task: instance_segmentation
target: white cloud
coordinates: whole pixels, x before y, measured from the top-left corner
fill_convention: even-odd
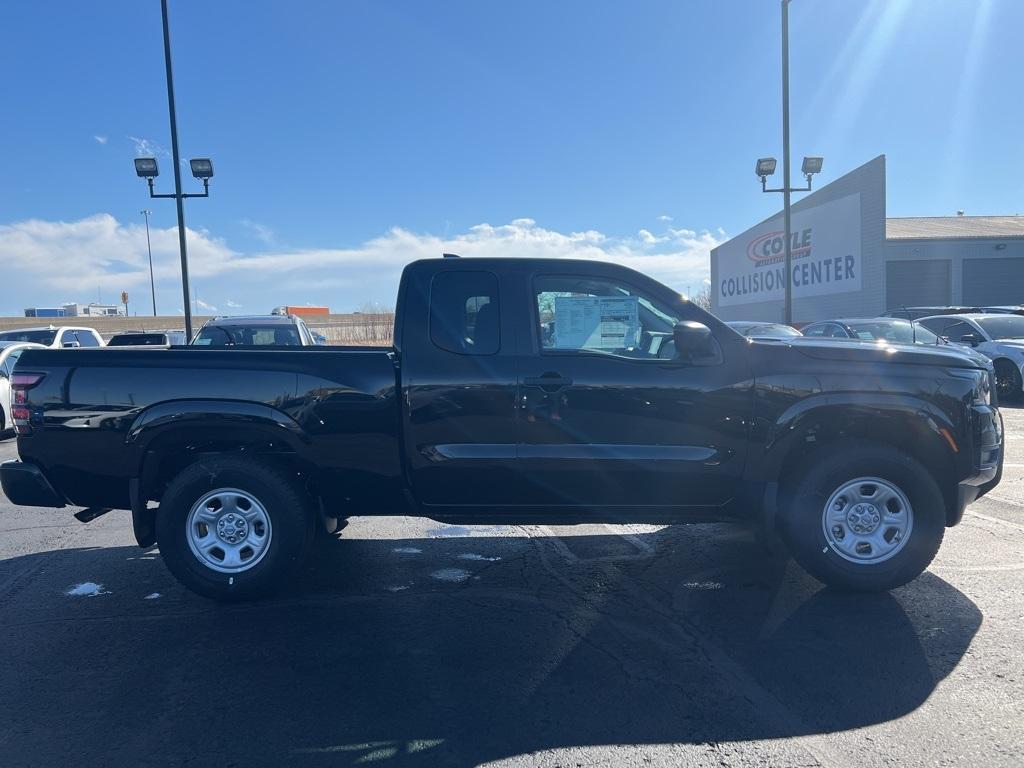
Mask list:
[[[198,308],[206,310],[212,312],[217,312],[219,308],[206,302],[201,299],[195,298],[195,303]]]
[[[352,248],[272,249],[257,253],[242,253],[207,231],[186,230],[192,286],[203,296],[233,294],[227,306],[265,306],[265,312],[280,304],[325,304],[344,312],[368,302],[393,304],[401,269],[409,262],[450,252],[468,256],[505,256],[591,259],[618,263],[646,273],[679,290],[701,283],[709,274],[709,250],[725,239],[724,233],[670,228],[658,237],[644,229],[635,237],[615,237],[593,230],[565,233],[541,227],[534,219],[521,218],[502,225],[479,224],[462,233],[445,236],[414,232],[398,227]],[[149,275],[144,226],[120,222],[107,213],[69,222],[30,220],[0,226],[0,263],[5,264],[4,288],[0,301],[19,302],[0,307],[0,312],[17,313],[25,306],[48,306],[58,296],[89,300],[100,286],[104,294],[148,288]],[[150,229],[159,306],[181,306],[180,269],[176,228]]]
[[[159,144],[146,138],[142,138],[131,136],[127,136],[128,140],[133,144],[136,156],[157,157],[171,157],[170,153]]]
[[[255,237],[267,244],[272,244],[275,238],[274,232],[270,227],[248,219],[243,219],[239,222],[252,232]]]
[[[106,145],[108,142],[108,137],[106,136],[94,135],[93,137],[95,141],[102,145]]]
[[[665,223],[672,222],[674,217],[666,214],[663,214],[656,217],[658,221]]]
[[[243,305],[234,301],[230,299],[225,300],[225,305],[229,308],[239,308],[243,306]]]

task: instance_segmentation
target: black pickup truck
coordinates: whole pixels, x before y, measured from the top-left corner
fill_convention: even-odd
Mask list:
[[[745,521],[778,533],[798,562],[828,585],[865,590],[891,589],[920,575],[938,550],[946,527],[959,523],[966,505],[998,483],[1002,465],[1002,424],[993,396],[991,368],[948,347],[894,346],[806,339],[750,341],[672,290],[634,271],[613,264],[565,260],[443,258],[408,265],[399,289],[393,348],[298,347],[289,349],[26,350],[12,377],[19,460],[0,465],[3,490],[15,505],[85,507],[76,516],[86,520],[112,509],[131,510],[138,544],[158,546],[172,574],[196,592],[219,599],[254,597],[277,585],[304,556],[318,527],[331,531],[348,515],[411,514],[461,524],[532,523]]]

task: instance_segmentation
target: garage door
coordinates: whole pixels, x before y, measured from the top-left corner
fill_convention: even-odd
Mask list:
[[[984,259],[965,259],[963,263],[963,300],[965,304],[978,305],[1011,305],[1024,304],[1024,258],[986,258]]]
[[[908,260],[906,261],[891,261],[886,263],[886,308],[890,310],[905,306],[947,306],[951,304],[951,260]]]

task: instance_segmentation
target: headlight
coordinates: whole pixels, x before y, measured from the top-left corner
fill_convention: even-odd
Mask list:
[[[979,377],[973,393],[973,400],[975,404],[991,405],[992,401],[992,385],[990,372],[984,371],[979,371]]]
[[[971,395],[973,405],[982,405],[991,406],[992,402],[993,373],[989,370],[971,369],[947,369],[949,373],[957,378],[970,379],[973,384]]]

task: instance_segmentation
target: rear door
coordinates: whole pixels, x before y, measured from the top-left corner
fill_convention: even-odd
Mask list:
[[[593,510],[625,507],[657,507],[698,511],[726,504],[737,492],[743,468],[752,408],[752,382],[740,338],[668,289],[652,281],[630,282],[624,270],[603,273],[540,272],[533,274],[526,289],[532,323],[532,347],[520,359],[520,468],[523,479],[522,491],[531,504]],[[672,334],[680,319],[713,323],[721,354],[717,361],[698,364],[677,361]]]
[[[513,504],[517,485],[515,466],[516,420],[516,361],[509,305],[501,276],[482,262],[452,260],[452,264],[425,263],[408,275],[402,301],[403,315],[399,352],[401,362],[405,432],[404,437],[410,484],[419,503],[434,507],[499,506]]]

